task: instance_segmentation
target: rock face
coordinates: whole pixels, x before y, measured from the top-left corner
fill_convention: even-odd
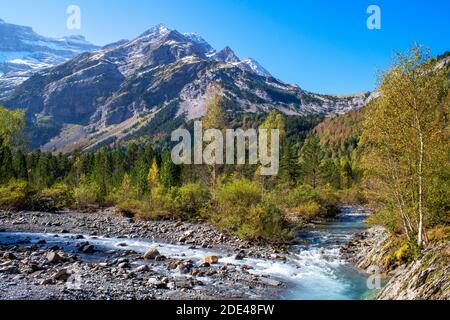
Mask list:
[[[405,268],[401,268],[383,289],[379,294],[377,298],[381,300],[450,300],[450,250],[448,244],[443,244],[438,246],[426,249],[421,258]]]
[[[136,136],[165,134],[189,120],[196,119],[205,114],[209,88],[213,85],[220,87],[226,99],[227,111],[239,114],[244,113],[265,112],[275,109],[287,115],[300,115],[316,112],[327,114],[341,113],[364,106],[368,94],[342,97],[314,94],[274,78],[258,63],[252,59],[240,60],[229,47],[217,52],[203,39],[195,34],[183,34],[159,24],[130,41],[121,41],[94,52],[81,54],[58,66],[38,72],[19,86],[6,98],[0,99],[0,103],[11,109],[20,107],[25,109],[29,126],[33,128],[30,133],[33,146],[48,151],[69,151],[68,147],[90,149]]]
[[[362,270],[368,271],[375,267],[389,278],[387,285],[379,292],[376,298],[380,300],[450,300],[450,252],[448,244],[431,245],[424,250],[420,258],[408,265],[404,264],[390,269],[386,269],[384,261],[388,253],[388,249],[389,235],[384,228],[378,227],[374,227],[363,233],[359,239],[342,248],[341,251],[350,257],[353,262]]]

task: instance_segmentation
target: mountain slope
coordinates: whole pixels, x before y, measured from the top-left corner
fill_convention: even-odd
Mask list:
[[[7,23],[0,19],[0,97],[5,97],[9,93],[17,86],[29,78],[34,72],[60,64],[83,52],[93,51],[100,48],[86,41],[83,36],[74,36],[55,39],[42,36],[36,33],[29,27],[21,26]]]
[[[228,111],[238,113],[267,111],[273,109],[291,115],[299,115],[315,112],[328,114],[341,113],[363,106],[368,94],[342,97],[314,94],[284,83],[261,71],[261,66],[252,60],[242,62],[229,47],[217,52],[198,35],[180,33],[158,24],[131,41],[123,41],[95,52],[82,54],[61,65],[41,71],[19,86],[9,98],[2,101],[9,108],[25,108],[28,121],[32,128],[31,137],[34,146],[49,150],[60,150],[61,144],[66,151],[76,147],[88,148],[99,144],[124,139],[146,126],[158,127],[154,134],[172,127],[171,123],[179,123],[204,116],[208,90],[213,84],[221,87],[226,98]]]

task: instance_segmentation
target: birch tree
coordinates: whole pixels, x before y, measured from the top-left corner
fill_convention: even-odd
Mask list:
[[[435,191],[440,188],[436,185],[449,169],[448,125],[448,82],[445,68],[436,68],[436,62],[418,45],[405,54],[399,54],[390,70],[381,76],[380,96],[369,109],[363,129],[362,142],[366,147],[364,159],[367,171],[374,181],[375,191],[384,205],[391,204],[397,209],[391,214],[398,214],[401,218],[404,231],[410,238],[416,238],[419,246],[427,245],[427,222],[435,209],[431,205],[437,195]]]

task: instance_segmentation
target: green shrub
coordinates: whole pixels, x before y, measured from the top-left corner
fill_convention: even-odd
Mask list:
[[[129,200],[125,200],[122,202],[117,204],[116,207],[118,209],[123,213],[125,214],[129,214],[135,216],[139,218],[146,218],[150,216],[149,213],[151,212],[151,208],[148,202],[144,201],[137,200],[131,199],[127,199]]]
[[[37,197],[36,202],[45,208],[43,209],[52,210],[61,210],[67,208],[73,204],[74,198],[73,191],[71,187],[64,183],[57,183],[51,187],[43,190],[38,193]]]
[[[242,178],[241,180],[236,180],[218,187],[214,195],[214,213],[211,218],[218,228],[227,231],[234,232],[239,238],[254,239],[263,239],[273,241],[283,241],[290,236],[289,229],[285,227],[284,212],[269,198],[263,199],[262,191],[258,185]]]
[[[12,180],[7,184],[0,187],[0,208],[6,210],[15,210],[26,209],[30,204],[29,194],[29,190],[27,182],[20,180]]]
[[[271,193],[271,197],[275,203],[276,203],[286,211],[290,221],[297,223],[302,223],[317,219],[336,215],[339,211],[337,204],[337,198],[331,190],[326,188],[319,190],[315,189],[308,185],[301,185],[294,189],[282,190],[277,190]]]
[[[207,189],[203,187],[200,183],[191,183],[182,186],[176,190],[175,195],[174,202],[177,210],[180,215],[191,218],[197,216],[202,213],[208,206],[210,199],[210,195]]]
[[[159,186],[152,189],[150,196],[150,206],[151,210],[144,217],[158,218],[160,217],[165,218],[172,217],[176,217],[178,212],[174,202],[174,198],[176,197],[178,187],[174,187],[167,189]]]
[[[83,210],[91,209],[98,207],[101,202],[101,189],[99,185],[95,182],[82,182],[80,186],[74,189],[74,196],[75,204],[76,208]]]

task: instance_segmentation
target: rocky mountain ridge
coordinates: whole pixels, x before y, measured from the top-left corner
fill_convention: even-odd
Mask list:
[[[312,113],[336,114],[362,107],[370,95],[366,93],[342,97],[310,93],[294,85],[287,84],[273,77],[253,59],[240,60],[229,47],[217,52],[202,38],[195,34],[184,34],[160,24],[129,41],[123,40],[96,51],[83,53],[60,65],[39,71],[20,85],[10,94],[0,102],[10,109],[23,108],[26,112],[33,146],[52,151],[70,151],[76,148],[87,148],[119,141],[138,133],[140,129],[158,124],[158,128],[151,131],[156,135],[185,122],[205,115],[209,89],[212,85],[220,87],[227,101],[227,111],[235,114],[265,112],[274,109],[288,115],[302,115]]]

